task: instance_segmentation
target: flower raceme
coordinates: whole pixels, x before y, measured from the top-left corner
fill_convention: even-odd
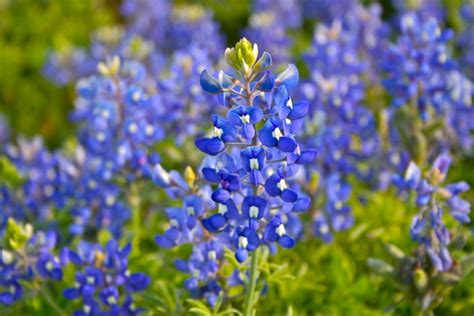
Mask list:
[[[296,67],[292,65],[275,77],[271,70],[272,62],[271,54],[264,52],[259,58],[258,47],[244,38],[233,47],[226,50],[226,60],[233,70],[228,73],[221,71],[216,78],[204,70],[201,75],[201,86],[206,92],[217,95],[220,102],[228,109],[225,116],[213,114],[210,135],[197,138],[195,143],[198,149],[208,155],[203,161],[201,171],[202,178],[191,185],[183,207],[168,209],[167,214],[170,220],[170,228],[163,234],[156,237],[157,243],[163,247],[171,247],[188,242],[194,243],[194,253],[189,261],[178,261],[178,268],[194,276],[186,282],[186,286],[193,294],[206,297],[209,303],[214,304],[223,281],[217,278],[218,263],[222,263],[223,249],[230,249],[238,262],[243,262],[264,244],[274,251],[276,243],[285,248],[293,248],[297,235],[291,235],[302,227],[296,215],[310,207],[310,199],[301,193],[291,180],[301,165],[312,163],[316,156],[316,149],[302,149],[295,138],[309,109],[308,101],[293,101],[289,93],[297,84],[299,77]]]
[[[462,224],[470,223],[469,215],[471,207],[470,203],[459,196],[460,194],[469,190],[469,185],[464,181],[453,183],[444,186],[440,185],[445,181],[451,162],[450,156],[446,154],[442,154],[436,158],[431,169],[424,178],[420,169],[415,163],[411,162],[408,167],[404,177],[400,176],[395,176],[394,181],[395,185],[401,190],[412,191],[416,192],[416,203],[419,209],[419,213],[414,217],[410,230],[410,234],[413,240],[417,242],[423,247],[430,258],[433,266],[440,271],[447,271],[451,269],[453,261],[449,253],[448,248],[452,235],[443,221],[443,211],[448,211],[452,218]]]

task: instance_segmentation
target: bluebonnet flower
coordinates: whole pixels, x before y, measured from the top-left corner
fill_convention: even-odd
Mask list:
[[[321,20],[326,23],[330,23],[335,19],[339,18],[347,12],[351,12],[351,10],[360,2],[356,0],[340,0],[336,1],[326,0],[315,1],[311,0],[303,0],[303,13],[306,18]]]
[[[459,67],[449,54],[447,42],[452,36],[452,31],[442,31],[434,17],[425,17],[418,13],[410,12],[403,15],[400,20],[402,34],[395,45],[393,45],[383,57],[382,68],[388,75],[383,84],[392,97],[392,103],[395,108],[405,107],[401,110],[415,124],[426,126],[436,121],[440,121],[442,123],[438,133],[430,138],[429,142],[435,144],[433,151],[438,153],[451,148],[448,147],[460,147],[464,150],[469,150],[472,145],[472,140],[468,135],[472,127],[467,118],[472,116],[472,83],[459,71]],[[450,142],[445,141],[449,138]]]
[[[121,13],[127,20],[128,26],[131,32],[145,35],[157,43],[166,40],[166,35],[167,25],[170,21],[171,3],[167,0],[150,1],[148,0],[124,0],[121,5]]]
[[[22,186],[16,189],[11,189],[3,188],[5,200],[0,211],[0,218],[3,223],[9,217],[30,221],[34,223],[52,224],[54,220],[53,211],[54,207],[63,208],[74,191],[73,176],[69,171],[67,158],[59,152],[51,152],[45,147],[41,138],[37,137],[31,140],[19,138],[16,145],[12,144],[5,145],[5,153],[7,157],[13,164],[19,173],[25,180]]]
[[[312,101],[309,117],[305,124],[306,143],[327,153],[317,164],[309,167],[316,170],[320,175],[319,186],[324,194],[320,205],[314,205],[314,222],[313,227],[315,234],[326,242],[330,242],[333,238],[332,232],[345,230],[351,227],[354,221],[349,204],[351,189],[347,179],[352,173],[360,180],[375,186],[378,182],[379,169],[375,157],[381,154],[380,138],[373,113],[362,102],[367,89],[362,77],[371,65],[361,60],[361,55],[372,53],[375,47],[369,45],[365,47],[361,46],[359,29],[349,25],[356,25],[358,20],[348,20],[348,16],[334,19],[330,25],[321,25],[316,28],[312,45],[304,58],[311,71],[311,80],[303,85],[301,92]],[[381,35],[376,32],[381,25],[375,24],[372,36],[377,38]],[[359,21],[360,30],[364,24]]]
[[[208,138],[201,138],[196,140],[196,146],[202,151],[208,154],[212,155],[216,155],[224,150],[227,142],[232,142],[236,140],[236,132],[234,126],[228,121],[218,115],[213,115],[212,120],[214,125],[213,132],[212,136]]]
[[[460,15],[464,23],[464,28],[462,32],[458,34],[457,41],[457,45],[461,53],[460,59],[462,64],[468,66],[463,69],[468,76],[469,76],[471,80],[474,79],[474,71],[472,70],[474,65],[474,55],[473,51],[474,47],[474,41],[472,40],[474,36],[474,5],[470,4],[464,4],[460,9]]]
[[[424,18],[433,17],[441,21],[446,17],[446,10],[443,6],[442,1],[436,0],[421,0],[414,2],[408,2],[400,0],[391,0],[398,14],[397,13],[396,18],[401,16],[407,12],[414,11]]]
[[[32,224],[20,224],[9,218],[6,229],[1,233],[5,235],[5,239],[0,248],[0,305],[10,305],[21,299],[25,291],[23,283],[32,281],[34,279],[44,281],[61,281],[63,277],[63,267],[66,263],[62,254],[59,255],[55,254],[55,247],[57,243],[57,235],[54,231],[45,232],[39,231],[34,234]]]
[[[217,241],[211,240],[213,241],[203,242],[193,248],[193,252],[189,260],[176,260],[176,267],[181,271],[189,274],[193,277],[185,281],[185,286],[190,292],[193,297],[205,297],[208,303],[213,306],[216,302],[222,287],[218,283],[218,274],[220,261],[223,260],[224,250],[221,244]]]
[[[220,52],[223,48],[224,39],[220,33],[218,24],[214,21],[211,12],[198,5],[182,5],[175,7],[167,0],[152,1],[148,0],[127,0],[122,3],[121,11],[127,23],[122,27],[116,26],[109,26],[101,28],[94,33],[91,40],[91,45],[90,49],[72,48],[57,52],[52,51],[48,56],[43,72],[52,81],[63,85],[74,81],[82,77],[94,74],[97,65],[108,57],[116,55],[123,59],[139,61],[146,65],[149,72],[155,75],[160,74],[169,57],[173,58],[173,54],[178,51],[189,51],[194,47],[201,51],[206,51],[213,61],[217,61],[216,52]],[[208,38],[215,39],[210,43]]]
[[[442,154],[435,159],[431,169],[423,176],[418,166],[411,162],[404,177],[399,176],[394,178],[394,183],[402,190],[408,190],[416,192],[416,203],[419,209],[419,213],[414,217],[410,230],[410,234],[413,240],[420,243],[424,252],[428,255],[434,268],[440,271],[447,271],[451,269],[453,262],[448,249],[452,234],[443,221],[443,213],[447,212],[457,221],[462,224],[469,223],[470,203],[459,196],[470,188],[466,182],[459,182],[441,186],[446,178],[451,162],[450,156],[446,154]]]
[[[128,258],[131,248],[130,243],[123,248],[119,248],[118,243],[111,239],[104,248],[99,245],[82,242],[79,245],[77,251],[69,250],[68,255],[69,259],[77,268],[75,286],[64,290],[64,296],[70,300],[81,299],[82,303],[82,307],[74,312],[74,315],[98,315],[102,314],[125,315],[137,315],[143,312],[145,309],[136,307],[133,303],[132,298],[133,293],[142,291],[147,287],[150,282],[149,277],[142,273],[131,273],[128,269]]]
[[[210,195],[200,195],[203,200],[204,210],[197,216],[191,215],[200,220],[200,225],[185,226],[190,216],[183,208],[175,209],[170,217],[171,228],[156,238],[159,245],[167,247],[190,241],[195,245],[193,255],[187,264],[179,260],[180,270],[193,274],[189,266],[199,269],[206,269],[202,272],[210,277],[190,280],[188,284],[196,294],[213,298],[208,300],[212,305],[220,290],[221,285],[215,276],[219,266],[211,260],[213,271],[209,274],[207,262],[202,268],[198,268],[210,258],[217,258],[213,253],[229,249],[234,251],[236,260],[243,262],[262,245],[267,245],[273,250],[276,242],[286,248],[292,248],[301,233],[301,223],[296,220],[297,213],[305,211],[310,206],[310,200],[292,183],[291,178],[297,173],[299,165],[312,163],[317,153],[312,149],[301,149],[295,137],[302,125],[297,123],[305,117],[309,107],[307,102],[293,102],[288,92],[298,84],[298,70],[292,65],[276,77],[270,73],[271,57],[267,52],[258,59],[258,47],[243,39],[234,48],[226,50],[226,60],[233,68],[233,74],[220,73],[217,79],[206,71],[201,74],[201,85],[205,91],[222,96],[228,109],[226,119],[217,115],[212,115],[213,129],[212,137],[196,138],[196,146],[209,156],[204,160],[201,169],[202,179],[189,188],[190,192],[200,191],[204,193],[213,190]],[[197,264],[194,259],[199,255],[201,259]],[[218,243],[221,248],[214,249]]]

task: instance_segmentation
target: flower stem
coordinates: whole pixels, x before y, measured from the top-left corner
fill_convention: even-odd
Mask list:
[[[143,228],[141,226],[140,198],[139,192],[137,184],[133,183],[131,186],[131,191],[130,202],[132,210],[132,225],[133,231],[132,248],[132,252],[136,254],[140,251],[139,250],[141,235],[140,233]]]
[[[253,308],[255,304],[258,299],[258,295],[256,292],[256,286],[258,278],[259,273],[258,272],[258,264],[259,248],[252,252],[251,256],[250,277],[244,303],[244,316],[252,316],[253,312]],[[254,296],[257,294],[257,297]]]
[[[38,291],[46,300],[50,305],[56,311],[58,315],[62,316],[66,316],[66,314],[55,302],[49,294],[47,290],[48,289],[44,289],[40,288]]]

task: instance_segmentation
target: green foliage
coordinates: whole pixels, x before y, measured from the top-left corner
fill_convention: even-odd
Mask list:
[[[5,244],[5,248],[9,250],[19,250],[23,248],[31,236],[32,236],[33,230],[32,226],[30,224],[22,225],[16,222],[11,218],[9,218],[7,224],[4,238]]]
[[[11,187],[17,187],[21,182],[21,177],[17,169],[16,168],[8,158],[3,156],[0,156],[0,185],[5,185]]]
[[[41,73],[48,50],[53,49],[67,50],[71,45],[86,45],[92,31],[101,25],[113,23],[116,10],[107,10],[107,2],[99,0],[69,0],[65,1],[41,0],[0,0],[0,112],[6,115],[15,132],[28,135],[41,134],[45,137],[49,144],[57,145],[68,135],[72,132],[72,124],[64,124],[67,120],[67,115],[73,103],[73,88],[69,87],[61,89],[46,80]]]
[[[387,278],[397,267],[397,263],[411,255],[411,251],[416,245],[409,237],[409,224],[415,211],[395,196],[393,191],[367,195],[368,203],[362,203],[355,198],[352,202],[356,219],[355,227],[348,232],[338,234],[333,244],[327,245],[313,238],[302,240],[293,251],[279,249],[276,257],[262,252],[258,265],[260,276],[268,282],[267,292],[259,298],[256,315],[384,315],[384,311],[396,315],[413,315],[413,308],[403,294],[399,283]],[[40,133],[53,145],[60,144],[72,131],[72,124],[64,124],[73,100],[72,87],[58,88],[42,77],[41,70],[49,47],[66,50],[72,45],[86,45],[91,31],[102,25],[111,24],[116,20],[116,1],[84,0],[0,0],[0,112],[5,113],[15,133],[31,135]],[[138,306],[147,307],[146,315],[240,315],[246,288],[242,285],[232,288],[225,298],[221,297],[213,309],[199,300],[191,299],[183,287],[186,276],[175,269],[173,258],[189,256],[190,248],[186,246],[171,250],[158,249],[153,240],[155,234],[163,232],[167,227],[165,216],[151,205],[179,205],[179,201],[170,201],[153,187],[140,187],[141,199],[134,223],[126,231],[140,230],[130,264],[131,270],[146,272],[153,280],[149,288],[135,297]],[[453,250],[453,255],[464,278],[454,274],[441,274],[434,277],[425,269],[414,269],[411,286],[417,293],[425,293],[431,281],[438,282],[450,290],[450,295],[433,310],[436,315],[474,315],[474,254],[473,227],[471,223],[469,235],[452,242],[462,244],[467,255],[459,250]],[[34,288],[22,302],[11,307],[0,307],[0,315],[56,315],[56,312],[42,295],[46,292],[69,315],[75,305],[62,297],[61,290],[74,283],[73,269],[66,269],[64,281],[40,290]],[[197,1],[213,8],[230,42],[236,42],[240,35],[238,31],[247,21],[250,6],[249,1],[228,0]],[[189,165],[194,167],[203,155],[194,151],[192,142],[185,143],[181,151],[172,146],[172,139],[158,144],[157,151],[167,153],[164,164],[167,169],[183,169]],[[3,238],[6,249],[15,250],[24,247],[29,231],[29,227],[10,220]],[[0,185],[16,186],[21,183],[21,178],[8,159],[0,157]],[[474,182],[473,158],[458,163],[452,174],[453,180],[466,179],[472,186]],[[293,51],[297,57],[307,46],[313,29],[313,24],[304,26],[303,32],[295,33],[296,43]],[[238,263],[232,252],[226,252],[227,265],[223,267],[222,276],[227,278],[236,267],[244,276],[250,267]],[[458,29],[456,11],[461,1],[444,1],[449,9],[449,23]],[[111,237],[109,233],[100,231],[90,238],[104,244]],[[186,172],[186,180],[191,186],[196,180],[196,170],[189,167]],[[375,89],[366,102],[377,105],[381,92]],[[247,52],[253,48],[245,46],[244,60],[250,65],[255,62]],[[64,210],[53,210],[63,227],[67,227],[60,219],[66,216]],[[317,178],[310,184],[312,192],[316,190]],[[257,291],[263,291],[265,283],[259,281]],[[429,134],[434,126],[425,126],[423,131]],[[129,234],[123,237],[123,242],[132,240],[133,236]],[[357,187],[357,192],[363,192],[364,188]],[[389,6],[389,1],[383,1],[384,6]],[[231,60],[240,63],[237,56]]]

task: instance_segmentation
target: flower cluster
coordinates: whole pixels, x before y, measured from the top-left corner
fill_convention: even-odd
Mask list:
[[[25,181],[20,188],[8,188],[2,184],[1,188],[2,192],[2,207],[0,210],[0,219],[1,223],[5,223],[9,217],[23,220],[34,223],[49,223],[54,219],[53,208],[64,208],[67,201],[72,195],[74,190],[73,175],[70,171],[68,162],[65,156],[58,152],[50,152],[44,145],[41,138],[37,137],[29,141],[23,138],[19,138],[17,147],[11,144],[5,145],[5,155],[16,168],[20,176],[24,177]]]
[[[473,92],[472,83],[459,71],[455,61],[451,58],[446,43],[453,36],[451,31],[442,31],[435,18],[431,17],[424,18],[421,14],[410,12],[403,15],[400,20],[401,34],[396,44],[392,45],[388,51],[382,59],[382,68],[387,74],[384,85],[393,98],[392,103],[395,108],[408,107],[402,111],[403,115],[408,115],[410,120],[415,123],[419,120],[418,126],[412,126],[412,130],[422,129],[439,121],[442,125],[434,135],[430,135],[430,142],[436,143],[438,148],[433,148],[433,152],[440,152],[451,146],[457,146],[468,151],[472,146],[472,136],[470,136],[473,127],[470,121],[472,114],[472,98]],[[390,120],[396,119],[396,115],[391,115]]]
[[[199,193],[187,197],[182,208],[174,208],[166,210],[172,226],[165,233],[156,237],[157,243],[165,247],[171,247],[184,242],[196,243],[192,258],[188,262],[179,261],[179,269],[198,275],[187,282],[187,287],[204,295],[203,288],[213,293],[211,303],[215,299],[217,263],[222,256],[222,248],[232,249],[238,262],[243,262],[262,245],[267,245],[273,249],[276,243],[286,248],[293,248],[297,235],[290,234],[298,231],[298,221],[294,219],[297,213],[305,211],[310,206],[310,199],[300,192],[297,186],[291,184],[290,179],[298,172],[298,166],[314,162],[316,150],[301,148],[294,136],[301,129],[304,118],[308,112],[309,106],[307,101],[293,101],[288,92],[296,87],[298,80],[298,70],[292,65],[276,77],[270,71],[272,60],[270,54],[265,52],[258,59],[258,47],[243,38],[234,48],[226,50],[226,60],[233,69],[231,74],[220,72],[217,78],[204,71],[201,76],[201,86],[207,92],[219,95],[221,102],[228,107],[226,118],[214,113],[212,117],[212,131],[209,136],[196,139],[196,146],[211,157],[205,159],[201,170],[202,178],[190,191]],[[208,184],[198,185],[201,181]]]
[[[74,81],[85,76],[94,74],[98,64],[111,56],[118,56],[123,60],[134,60],[139,61],[145,65],[149,72],[155,75],[162,73],[162,69],[177,51],[186,51],[193,47],[206,52],[213,61],[217,61],[218,57],[217,53],[223,50],[223,37],[220,33],[217,23],[213,20],[210,12],[197,5],[175,7],[167,0],[127,0],[122,3],[122,13],[126,20],[126,26],[106,26],[96,31],[92,37],[90,50],[71,47],[50,53],[43,71],[46,77],[57,84],[63,85]],[[213,41],[207,40],[213,37]]]
[[[373,114],[369,109],[362,105],[362,99],[365,93],[365,85],[361,75],[367,70],[369,65],[360,60],[361,51],[360,47],[359,34],[348,31],[344,29],[344,19],[335,19],[330,26],[321,25],[316,29],[313,42],[309,51],[305,56],[305,60],[311,71],[311,80],[303,85],[302,92],[311,101],[312,109],[310,117],[305,126],[305,142],[327,153],[317,164],[317,170],[320,175],[319,186],[326,189],[320,191],[324,197],[325,202],[322,206],[322,211],[317,210],[314,215],[315,219],[314,228],[316,235],[327,241],[333,240],[331,231],[338,231],[350,228],[353,223],[353,217],[348,203],[351,192],[351,187],[347,181],[348,175],[353,174],[363,181],[369,182],[377,173],[376,164],[369,163],[372,157],[378,154],[380,141]]]
[[[472,40],[474,36],[474,5],[470,4],[467,4],[463,6],[462,5],[460,14],[464,22],[464,29],[458,36],[457,40],[457,44],[459,48],[462,53],[461,60],[462,64],[467,65],[466,69],[466,74],[469,75],[470,79],[474,79],[474,71],[472,70],[474,65],[474,55],[473,51],[474,47],[474,41]]]
[[[80,298],[82,301],[82,309],[74,311],[74,315],[137,315],[144,311],[142,308],[137,308],[133,302],[132,294],[144,290],[150,282],[149,277],[142,273],[131,273],[128,269],[128,259],[131,249],[130,243],[123,248],[119,248],[118,243],[111,239],[104,248],[99,245],[81,242],[76,252],[68,250],[68,258],[77,268],[74,287],[64,290],[64,296],[68,299],[74,300]]]
[[[9,219],[5,231],[3,241],[0,247],[0,304],[5,305],[11,305],[23,296],[24,290],[22,282],[32,280],[38,278],[45,280],[60,281],[63,277],[63,272],[62,268],[66,262],[63,257],[55,255],[53,251],[57,241],[57,234],[51,231],[46,233],[42,232],[33,233],[33,228],[30,224],[22,225],[16,223],[13,219]]]
[[[447,271],[451,269],[453,262],[448,249],[452,235],[444,222],[443,213],[447,212],[457,221],[462,224],[470,223],[469,215],[471,204],[459,196],[469,189],[469,185],[463,181],[441,186],[446,178],[451,162],[450,156],[443,154],[437,157],[428,173],[423,177],[420,169],[415,163],[411,162],[408,167],[404,177],[398,176],[394,177],[394,184],[401,189],[416,192],[416,204],[419,208],[419,212],[414,218],[410,229],[410,233],[413,240],[421,244],[423,253],[428,254],[434,267],[440,271]]]

